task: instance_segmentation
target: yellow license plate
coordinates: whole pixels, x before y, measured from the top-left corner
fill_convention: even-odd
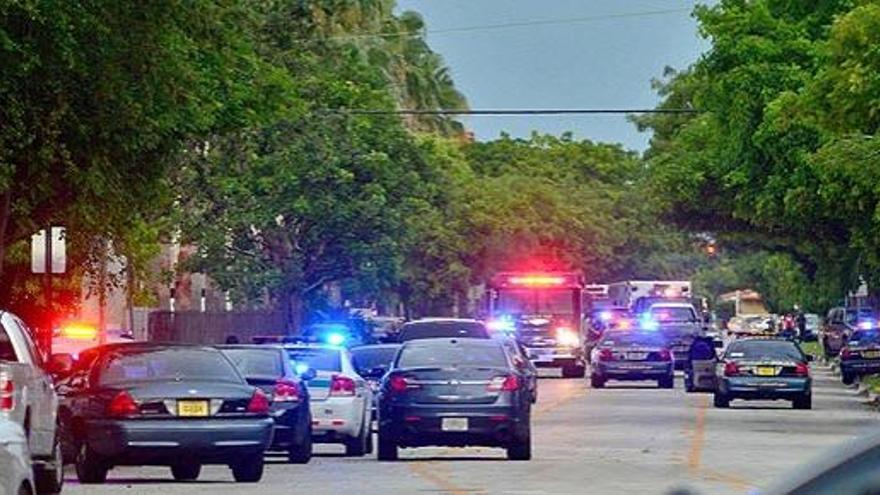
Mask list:
[[[862,352],[862,357],[869,359],[873,359],[880,358],[880,351],[868,351],[866,352]]]
[[[181,417],[205,417],[209,416],[209,406],[208,401],[193,401],[188,400],[184,401],[178,401],[177,406],[177,415]]]
[[[761,376],[775,376],[776,374],[776,368],[774,367],[768,367],[760,366],[756,368],[756,375]]]

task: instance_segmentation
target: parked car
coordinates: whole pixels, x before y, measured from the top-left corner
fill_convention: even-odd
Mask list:
[[[123,329],[108,329],[102,334],[96,326],[84,323],[74,322],[65,324],[55,330],[52,340],[52,352],[56,354],[69,354],[75,358],[83,351],[100,345],[133,342],[134,338],[131,332]]]
[[[880,330],[858,330],[854,331],[840,352],[840,367],[842,382],[848,385],[853,383],[857,377],[871,374],[880,373]]]
[[[312,456],[312,423],[308,388],[301,376],[296,373],[283,347],[276,346],[240,345],[218,346],[224,354],[233,362],[248,384],[260,388],[266,395],[270,402],[270,414],[274,421],[274,433],[272,443],[268,450],[274,452],[286,452],[290,463],[307,464]]]
[[[18,317],[9,312],[0,311],[0,414],[17,424],[23,429],[27,438],[33,463],[35,487],[37,493],[55,493],[61,490],[63,483],[63,466],[60,447],[60,439],[57,433],[56,420],[58,401],[51,377],[46,370],[53,363],[45,363],[32,338],[30,331]]]
[[[593,388],[603,388],[608,380],[621,380],[625,381],[652,380],[657,381],[660,388],[674,388],[674,366],[673,355],[666,338],[657,331],[616,331],[606,331],[601,342],[592,351],[590,383]]]
[[[821,331],[820,340],[826,357],[837,357],[850,335],[857,329],[869,329],[877,326],[874,309],[868,307],[851,308],[843,307],[836,307],[829,310]]]
[[[399,342],[403,343],[412,340],[434,338],[479,338],[486,339],[490,338],[490,333],[483,322],[471,319],[443,318],[426,318],[405,323],[401,328],[398,335]]]
[[[392,461],[398,458],[399,449],[429,446],[485,446],[506,448],[510,460],[529,460],[531,456],[531,437],[530,433],[531,397],[524,384],[526,377],[499,341],[467,338],[416,339],[403,345],[390,371],[384,378],[380,389],[379,410],[378,457],[380,461]]]
[[[804,315],[806,324],[805,327],[804,335],[801,336],[801,340],[806,341],[804,342],[816,341],[820,332],[821,322],[819,315],[815,314],[809,313]]]
[[[75,463],[77,477],[81,483],[104,483],[110,469],[116,466],[135,465],[169,466],[174,479],[184,481],[197,480],[203,464],[229,465],[237,482],[258,482],[262,477],[264,465],[263,454],[270,444],[273,430],[269,400],[262,390],[247,384],[230,360],[216,348],[178,344],[131,343],[103,346],[85,351],[57,388],[62,398],[59,413],[66,457]]]
[[[382,378],[390,367],[400,347],[400,344],[378,344],[355,347],[350,350],[352,357],[352,362],[358,374],[366,380],[372,392],[371,413],[371,418],[375,419],[376,413],[378,388]]]
[[[746,338],[735,341],[730,344],[716,368],[717,386],[714,396],[714,406],[720,408],[727,408],[733,399],[754,400],[791,400],[795,409],[811,409],[812,382],[808,363],[813,356],[806,356],[793,341],[775,338]]]
[[[312,421],[313,441],[319,443],[339,443],[345,446],[346,455],[360,457],[372,451],[371,407],[373,394],[365,379],[359,375],[353,365],[350,352],[346,348],[321,344],[293,344],[284,347],[295,369],[301,372],[312,369],[315,376],[307,382],[309,390]]]
[[[530,396],[532,403],[537,402],[538,392],[538,379],[539,375],[538,370],[534,363],[530,360],[528,351],[523,344],[511,336],[499,336],[495,338],[501,342],[514,361],[514,365],[521,371],[524,379],[524,385]]]
[[[16,423],[0,416],[0,495],[28,495],[35,492],[35,484],[28,442],[24,429]]]

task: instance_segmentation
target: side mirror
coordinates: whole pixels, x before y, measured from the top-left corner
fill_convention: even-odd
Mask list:
[[[71,354],[63,353],[51,355],[46,365],[46,371],[56,379],[63,378],[71,373],[74,363],[74,359]]]
[[[317,375],[316,370],[312,368],[309,368],[300,374],[300,378],[305,381],[310,381],[314,379]]]

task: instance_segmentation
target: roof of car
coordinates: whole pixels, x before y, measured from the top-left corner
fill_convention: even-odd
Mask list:
[[[463,337],[442,337],[438,338],[433,338],[417,339],[408,341],[401,345],[408,346],[437,345],[437,344],[448,343],[452,344],[461,343],[490,346],[495,345],[495,346],[500,345],[500,342],[494,339]]]
[[[681,302],[673,302],[660,302],[654,303],[650,305],[649,309],[652,309],[656,307],[677,308],[686,308],[693,309],[693,305],[689,303]]]
[[[342,351],[346,349],[344,347],[329,345],[330,344],[317,343],[303,342],[301,343],[288,343],[281,346],[282,348],[287,349],[322,349],[327,350]]]
[[[405,325],[416,323],[428,323],[426,322],[435,323],[441,322],[458,323],[484,323],[481,321],[476,319],[466,318],[438,317],[426,317],[410,321],[405,323]]]
[[[351,348],[351,351],[367,349],[381,349],[394,348],[398,348],[403,344],[397,343],[384,343],[382,344],[373,344],[356,346]]]

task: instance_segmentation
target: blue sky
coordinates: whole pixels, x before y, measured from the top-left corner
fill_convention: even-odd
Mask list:
[[[650,85],[651,78],[660,76],[665,66],[684,68],[696,60],[709,44],[698,36],[695,20],[689,14],[696,0],[398,0],[399,10],[416,10],[426,18],[430,46],[446,59],[459,88],[465,93],[473,109],[528,108],[653,108],[658,100]],[[503,131],[516,136],[528,136],[533,130],[556,134],[570,130],[579,138],[622,143],[629,148],[643,151],[650,136],[638,132],[623,116],[593,116],[470,117],[464,120],[479,140],[493,139]],[[447,32],[443,30],[480,26],[565,19],[569,22]]]

